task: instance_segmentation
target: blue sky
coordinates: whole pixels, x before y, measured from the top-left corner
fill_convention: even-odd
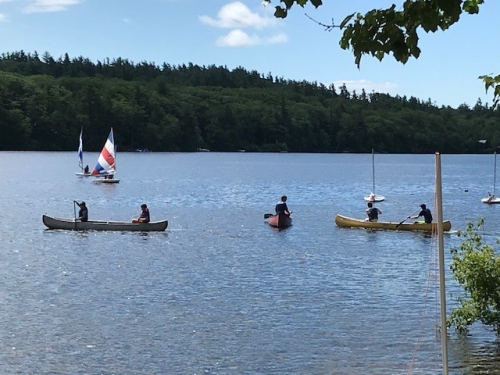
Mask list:
[[[68,53],[72,57],[83,56],[95,61],[119,57],[126,58],[136,63],[142,61],[173,64],[223,65],[231,69],[239,66],[265,74],[296,80],[315,81],[338,86],[345,83],[350,90],[386,92],[392,95],[413,96],[423,100],[431,99],[436,105],[448,105],[455,107],[463,103],[473,106],[480,97],[483,103],[492,103],[492,92],[486,93],[483,85],[478,76],[484,74],[500,74],[500,50],[496,44],[500,29],[500,0],[486,1],[478,15],[464,15],[460,22],[447,31],[430,34],[422,33],[420,39],[421,57],[402,65],[388,56],[381,62],[369,56],[363,57],[360,69],[355,66],[352,52],[339,49],[340,31],[327,32],[308,18],[306,14],[322,23],[339,22],[349,13],[387,7],[393,3],[400,5],[404,1],[390,0],[328,0],[319,9],[294,7],[286,20],[277,20],[272,16],[275,0],[267,8],[260,0],[0,0],[0,52],[25,51],[43,53],[47,51],[56,58]]]

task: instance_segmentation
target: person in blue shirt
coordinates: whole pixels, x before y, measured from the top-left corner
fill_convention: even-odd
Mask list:
[[[74,219],[76,220],[80,220],[82,222],[87,222],[88,220],[88,209],[85,202],[83,201],[80,203],[76,202],[78,201],[73,201],[79,206],[80,209],[78,215],[78,217]]]
[[[134,223],[149,223],[150,221],[150,213],[148,208],[146,204],[142,204],[141,207],[141,213],[139,217],[140,218],[134,219],[131,221]]]
[[[276,214],[283,214],[289,216],[291,213],[288,208],[287,205],[286,200],[287,202],[287,197],[288,196],[284,195],[280,198],[282,199],[276,204],[275,209]]]
[[[433,218],[431,212],[426,206],[425,204],[421,204],[420,206],[421,210],[419,214],[411,217],[411,218],[416,219],[422,216],[424,219],[425,223],[429,224],[432,223]]]

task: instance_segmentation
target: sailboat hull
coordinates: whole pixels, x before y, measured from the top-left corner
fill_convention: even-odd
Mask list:
[[[367,202],[380,202],[385,200],[385,197],[380,195],[370,196],[372,195],[364,197],[364,200]]]
[[[100,184],[115,184],[120,182],[120,180],[118,179],[113,179],[99,178],[95,178],[97,179],[93,180],[93,183]]]
[[[494,198],[492,199],[488,198],[485,198],[481,199],[482,204],[483,203],[492,204],[500,204],[500,198]]]
[[[75,175],[79,177],[89,177],[91,176],[90,172],[88,173],[79,172],[75,172]]]

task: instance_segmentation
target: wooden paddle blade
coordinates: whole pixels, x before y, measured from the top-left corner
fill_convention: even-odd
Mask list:
[[[270,217],[274,216],[274,214],[268,213],[266,214],[264,214],[264,219],[266,219]]]

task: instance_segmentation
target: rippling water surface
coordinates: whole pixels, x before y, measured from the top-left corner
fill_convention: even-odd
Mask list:
[[[372,189],[371,155],[340,154],[318,155],[304,154],[118,153],[118,185],[104,186],[76,177],[77,153],[0,153],[0,264],[0,374],[437,374],[441,365],[436,260],[437,238],[422,233],[378,232],[334,227],[335,213],[364,218],[364,198]],[[492,244],[498,236],[499,207],[479,203],[492,188],[493,156],[442,156],[444,212],[456,231],[482,215],[486,220],[484,234]],[[434,155],[376,155],[377,193],[387,196],[379,205],[384,220],[401,221],[423,203],[434,206]],[[164,233],[119,233],[52,231],[44,229],[41,214],[74,218],[73,199],[87,201],[92,219],[128,220],[140,213],[140,203],[148,203],[153,219],[169,219],[169,229]],[[477,325],[466,338],[450,332],[449,354],[451,374],[500,374],[499,347],[494,334]],[[295,225],[279,232],[264,224],[263,213],[271,212],[280,195],[287,194]],[[448,271],[447,292],[449,311],[459,290]],[[449,263],[449,248],[459,244],[456,234],[445,235],[446,257]],[[86,162],[92,165],[98,154],[86,153]]]

